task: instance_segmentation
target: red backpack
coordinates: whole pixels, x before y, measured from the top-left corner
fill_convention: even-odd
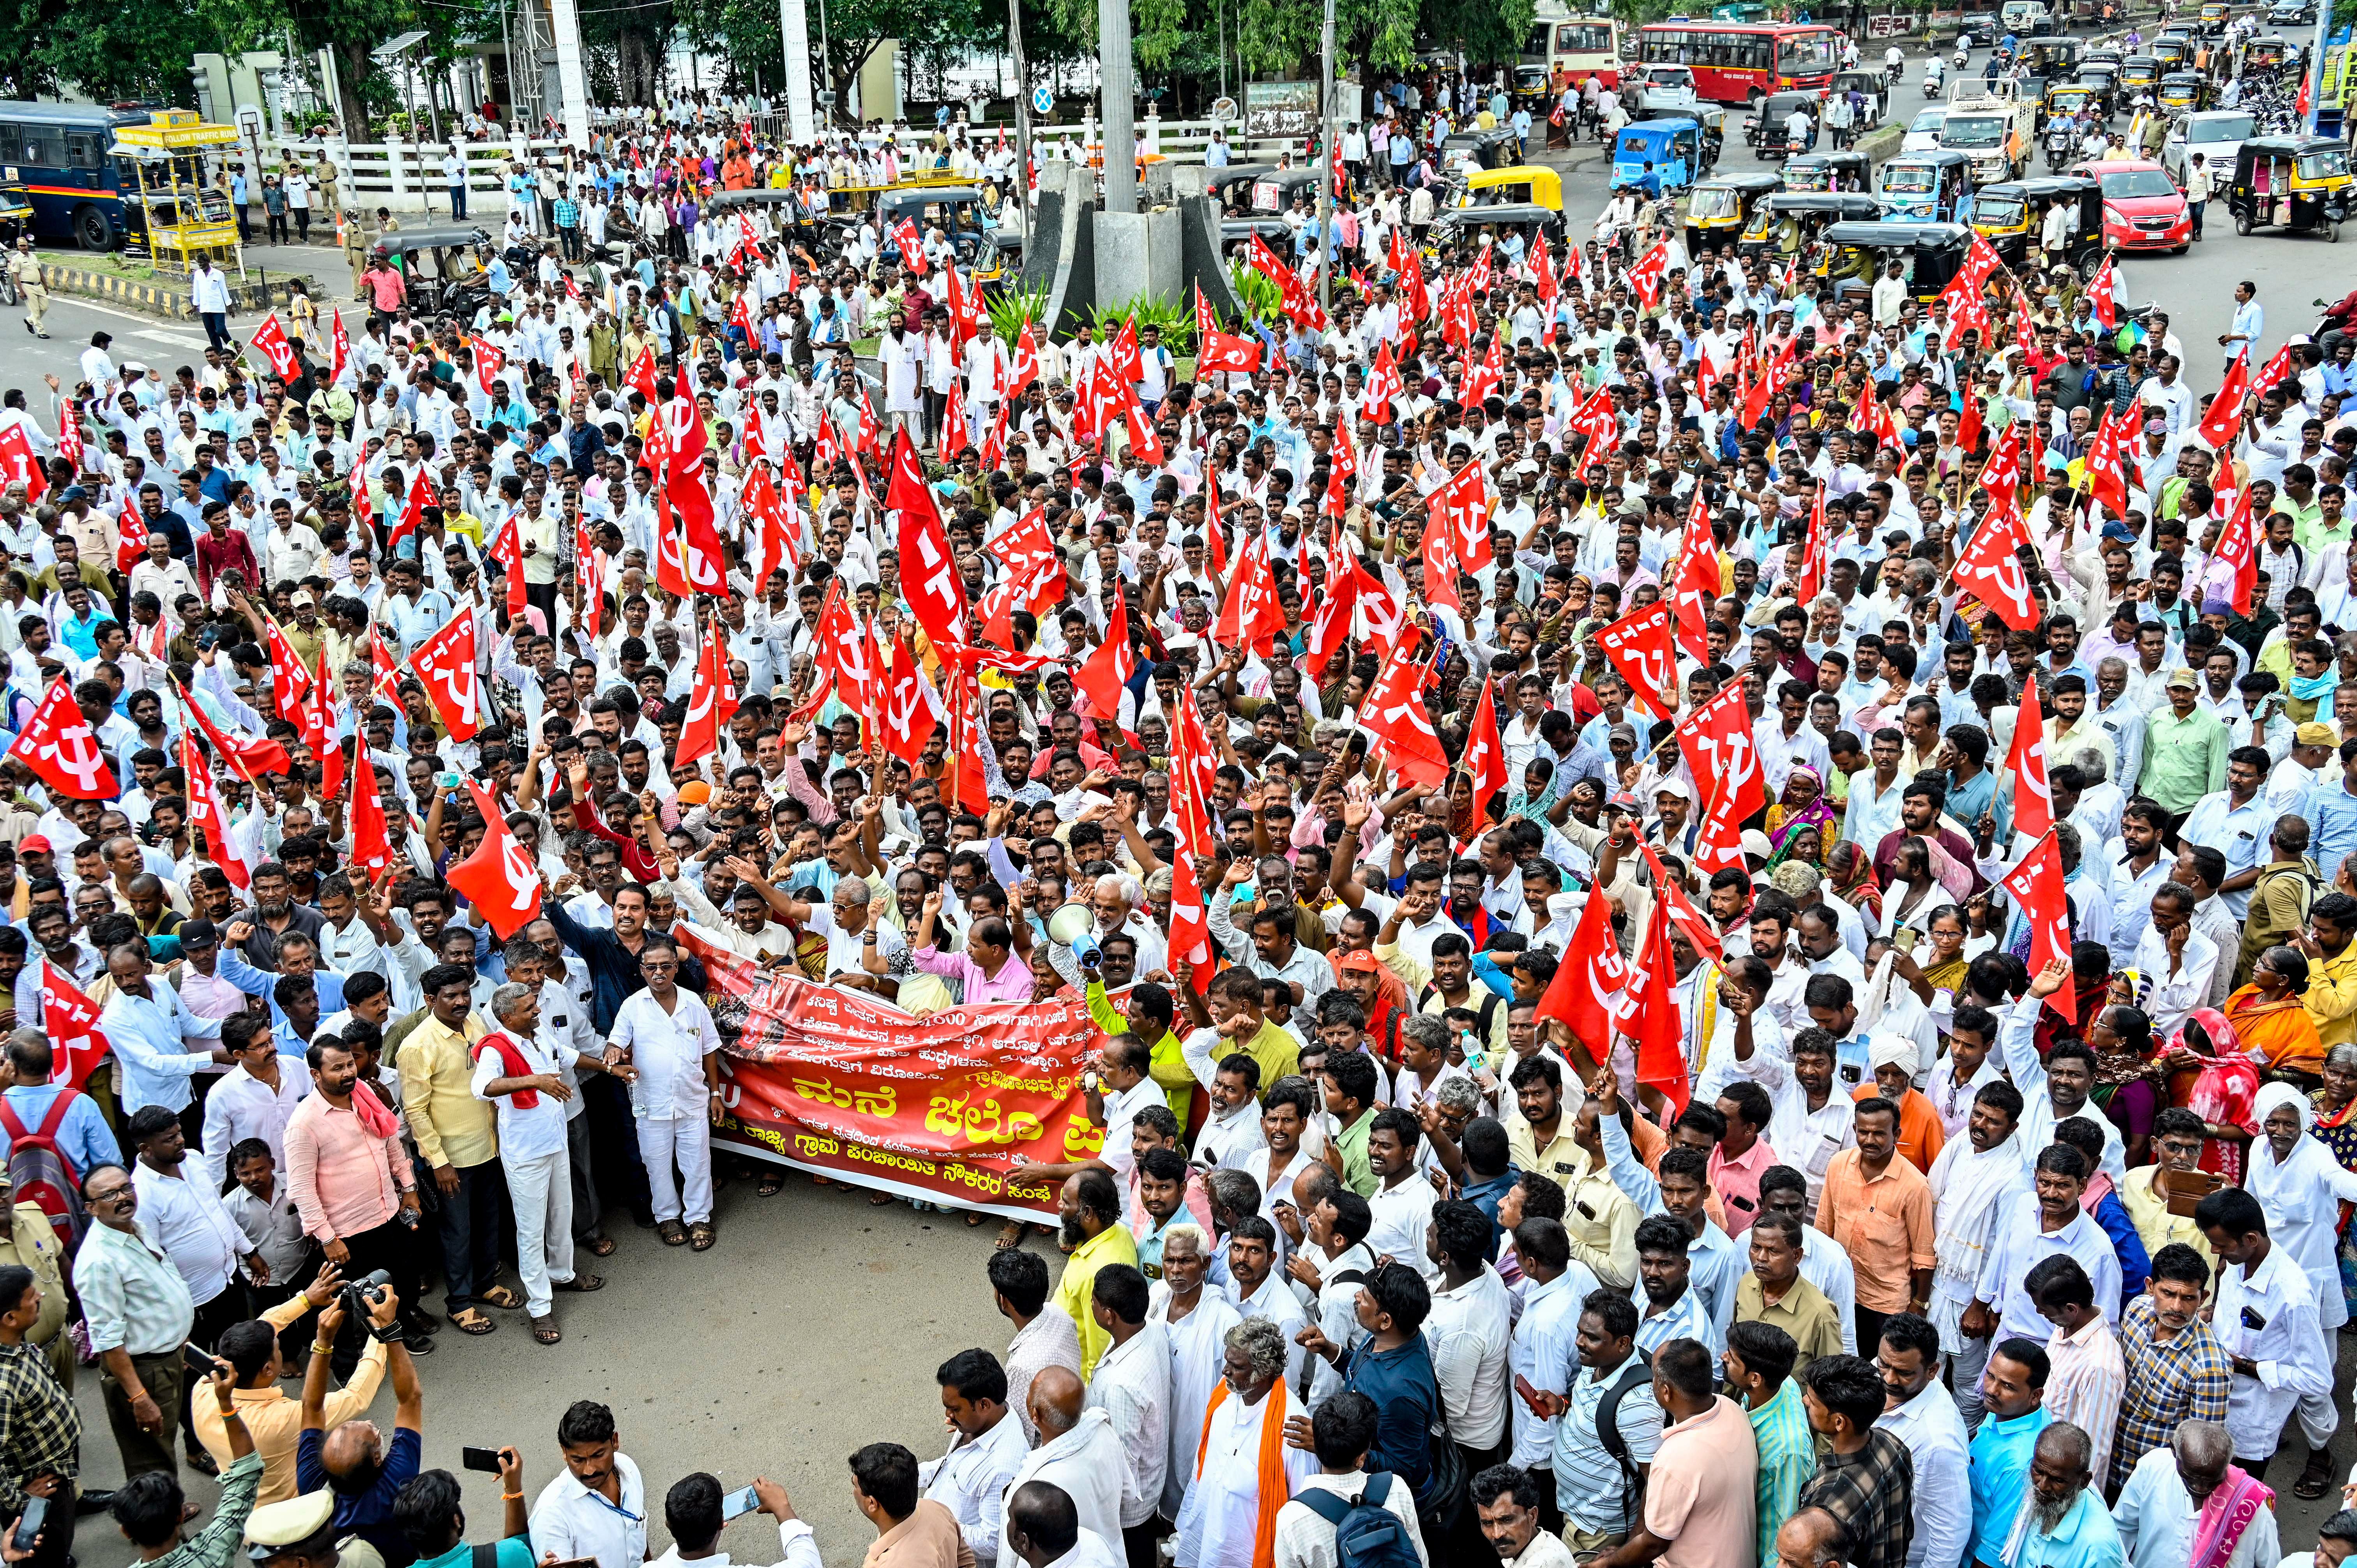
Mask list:
[[[6,1099],[0,1097],[0,1129],[11,1139],[5,1165],[13,1188],[13,1202],[36,1204],[48,1218],[55,1233],[69,1251],[78,1244],[89,1219],[80,1192],[80,1178],[59,1147],[56,1137],[65,1116],[81,1091],[63,1087],[38,1128],[28,1131]]]

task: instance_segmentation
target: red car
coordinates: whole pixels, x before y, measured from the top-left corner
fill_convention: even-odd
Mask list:
[[[2186,251],[2192,240],[2191,218],[2183,194],[2157,162],[2141,160],[2082,163],[2069,172],[2095,178],[2101,186],[2104,202],[2104,242],[2117,251]]]

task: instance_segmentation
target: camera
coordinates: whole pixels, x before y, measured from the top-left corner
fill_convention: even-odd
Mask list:
[[[390,1341],[404,1335],[397,1317],[393,1323],[380,1329],[371,1320],[371,1305],[370,1298],[378,1289],[391,1287],[391,1275],[381,1268],[357,1279],[346,1282],[342,1288],[343,1305],[349,1319],[362,1326],[380,1340]]]

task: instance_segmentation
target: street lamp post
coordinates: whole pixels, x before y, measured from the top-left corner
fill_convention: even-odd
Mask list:
[[[1325,0],[1322,25],[1320,78],[1320,156],[1318,177],[1318,270],[1320,309],[1331,319],[1331,288],[1332,226],[1336,193],[1334,189],[1336,27],[1335,0]]]

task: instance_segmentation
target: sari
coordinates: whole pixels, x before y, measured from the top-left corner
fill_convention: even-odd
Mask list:
[[[1869,854],[1855,843],[1844,841],[1835,844],[1827,858],[1826,867],[1833,893],[1859,911],[1870,929],[1879,929],[1881,915],[1881,887]]]
[[[2324,1048],[2313,1019],[2299,997],[2287,996],[2275,1004],[2259,1003],[2257,986],[2245,985],[2229,996],[2223,1011],[2247,1052],[2266,1070],[2279,1069],[2314,1077],[2321,1074]]]
[[[1773,849],[1767,866],[1771,870],[1794,855],[1803,829],[1816,826],[1817,854],[1824,855],[1824,825],[1837,823],[1837,818],[1824,797],[1822,781],[1813,768],[1795,765],[1778,802],[1769,809],[1765,819]],[[1798,793],[1797,786],[1803,777],[1816,790],[1806,806],[1795,805],[1792,798]]]
[[[2174,1042],[2206,1057],[2204,1064],[2183,1087],[2180,1102],[2208,1123],[2243,1128],[2254,1139],[2261,1135],[2255,1102],[2261,1085],[2257,1068],[2243,1053],[2233,1026],[2221,1013],[2206,1008],[2194,1011]],[[2244,1173],[2245,1147],[2214,1137],[2206,1139],[2198,1167],[2222,1176],[2229,1186],[2241,1186]],[[2195,1023],[2208,1035],[2208,1053],[2187,1036]]]
[[[2345,1169],[2357,1170],[2357,1097],[2335,1110],[2325,1105],[2325,1090],[2318,1089],[2309,1095],[2315,1119],[2309,1132],[2325,1145]],[[2337,1259],[2343,1297],[2353,1319],[2357,1319],[2357,1235],[2349,1223],[2353,1209],[2346,1202],[2342,1206]]]

